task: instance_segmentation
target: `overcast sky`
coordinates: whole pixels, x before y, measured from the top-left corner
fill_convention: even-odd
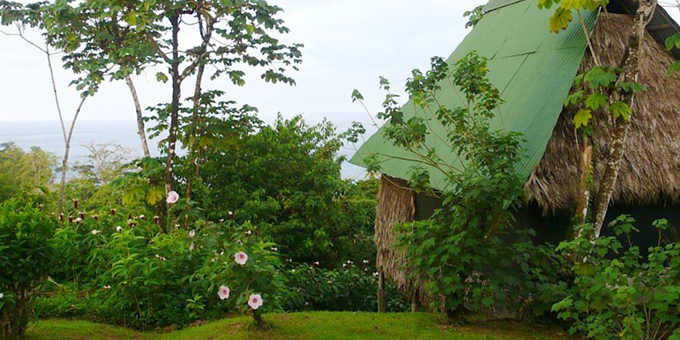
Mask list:
[[[291,30],[284,41],[304,43],[302,70],[293,74],[298,86],[266,84],[259,79],[259,74],[251,72],[246,87],[236,88],[225,79],[214,81],[203,88],[225,90],[231,99],[258,107],[262,118],[270,122],[279,111],[285,116],[302,114],[313,122],[325,116],[342,126],[352,120],[368,121],[360,105],[351,102],[350,93],[356,88],[363,92],[371,113],[378,113],[384,94],[378,91],[378,76],[384,76],[391,80],[396,90],[402,89],[404,81],[414,68],[426,68],[432,56],[448,57],[467,33],[463,12],[486,2],[479,0],[271,0],[286,11],[281,16]],[[19,38],[0,35],[0,122],[11,120],[53,120],[57,118],[45,56]],[[128,91],[123,82],[103,84],[99,93],[86,102],[81,119],[134,119],[133,105]],[[135,78],[143,107],[170,101],[170,84],[157,84],[154,70]],[[63,108],[67,117],[71,117],[78,100],[77,94],[67,86],[73,75],[58,68],[56,73]],[[672,13],[677,20],[679,14],[676,8]],[[39,41],[40,37],[33,33],[32,38]],[[184,90],[184,97],[190,92],[188,88]],[[54,63],[59,65],[59,59],[55,58]],[[6,32],[12,28],[2,27]]]
[[[485,0],[320,0],[278,0],[269,2],[279,5],[285,11],[281,16],[291,30],[284,41],[305,43],[300,71],[292,73],[297,82],[297,86],[267,84],[259,79],[259,74],[252,72],[245,87],[235,87],[225,79],[215,81],[203,88],[225,90],[231,99],[258,107],[262,118],[270,122],[279,111],[285,116],[303,114],[315,122],[322,115],[341,124],[349,120],[367,118],[358,104],[351,102],[350,95],[355,87],[363,92],[372,111],[377,114],[384,95],[378,91],[378,76],[384,76],[391,80],[397,89],[401,87],[413,68],[426,68],[431,57],[437,55],[447,57],[467,34],[463,12],[487,1]],[[45,56],[19,38],[0,35],[0,121],[17,120],[53,120],[57,118]],[[81,119],[134,119],[134,110],[130,95],[124,82],[104,83],[99,93],[86,102]],[[170,84],[157,84],[154,71],[148,71],[135,79],[143,107],[170,101]],[[78,102],[77,93],[67,86],[72,77],[69,72],[58,69],[56,73],[64,112],[70,118]],[[12,27],[0,27],[3,31],[11,31]],[[32,34],[33,39],[40,42],[40,36]],[[58,56],[52,61],[59,66]],[[187,87],[184,96],[191,91]]]

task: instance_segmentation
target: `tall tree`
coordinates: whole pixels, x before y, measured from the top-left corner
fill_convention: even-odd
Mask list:
[[[568,102],[582,106],[574,118],[576,128],[587,128],[594,112],[600,110],[606,115],[612,116],[614,127],[610,137],[611,143],[610,151],[606,158],[605,170],[598,180],[600,184],[593,203],[593,223],[596,231],[595,238],[599,236],[614,189],[625,150],[625,143],[631,120],[635,116],[632,110],[636,93],[645,88],[637,83],[640,70],[640,62],[643,57],[641,48],[647,24],[651,21],[657,7],[657,0],[638,0],[638,8],[633,25],[630,30],[625,51],[619,65],[602,65],[590,37],[590,32],[583,19],[582,10],[599,10],[607,5],[608,0],[538,0],[539,6],[549,8],[556,3],[558,6],[550,21],[550,29],[557,33],[566,28],[572,20],[572,12],[577,14],[596,66],[577,78],[577,83],[584,85],[568,97]],[[586,188],[586,177],[590,174],[592,145],[587,132],[582,130],[583,136],[582,154],[578,205],[576,214],[583,223],[586,218],[590,191]]]
[[[69,168],[70,147],[75,125],[87,98],[95,94],[102,79],[99,72],[92,73],[90,68],[86,72],[87,76],[73,82],[78,84],[78,90],[82,90],[80,95],[81,99],[76,109],[68,130],[67,130],[60,102],[57,84],[52,63],[53,49],[68,51],[68,44],[55,40],[53,37],[70,25],[78,22],[74,20],[76,13],[72,8],[64,7],[64,3],[59,3],[52,5],[41,3],[30,4],[25,6],[19,3],[14,2],[0,1],[0,24],[4,26],[16,25],[17,33],[9,33],[0,31],[6,35],[13,35],[21,38],[32,46],[41,51],[46,57],[56,108],[60,123],[65,148],[62,160],[60,189],[58,209],[61,213],[65,199],[66,176]],[[26,26],[37,28],[43,31],[45,39],[44,47],[31,41],[24,36],[23,31]]]
[[[200,1],[100,0],[88,0],[91,6],[108,9],[111,15],[121,19],[118,25],[132,28],[156,53],[156,60],[167,67],[167,72],[156,74],[159,80],[170,82],[172,93],[169,104],[158,108],[156,118],[160,128],[167,130],[168,136],[165,141],[166,163],[164,177],[166,192],[173,190],[173,173],[180,122],[182,84],[191,76],[195,76],[193,107],[197,107],[202,91],[206,66],[213,66],[211,80],[226,74],[235,85],[244,86],[245,68],[241,65],[265,68],[260,78],[273,83],[279,82],[294,84],[294,80],[286,75],[287,66],[297,69],[295,65],[301,62],[300,44],[287,45],[280,43],[273,33],[283,34],[288,32],[281,19],[274,18],[282,9],[259,0],[245,0],[221,2]],[[179,35],[184,30],[189,32]]]
[[[143,152],[147,158],[150,154],[144,124],[142,107],[131,75],[139,74],[146,68],[153,65],[155,53],[152,47],[144,42],[144,38],[131,26],[121,25],[122,15],[96,3],[61,0],[53,4],[37,3],[31,6],[41,7],[52,16],[44,17],[45,25],[51,28],[47,35],[51,44],[62,48],[65,52],[63,59],[65,68],[69,69],[79,76],[74,82],[79,88],[96,87],[105,78],[112,80],[124,80],[131,94],[135,110],[140,140]]]

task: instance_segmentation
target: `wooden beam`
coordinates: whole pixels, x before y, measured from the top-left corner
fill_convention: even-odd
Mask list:
[[[664,24],[653,26],[649,26],[645,29],[647,29],[647,31],[652,32],[663,29],[673,28],[673,26],[672,25],[667,23],[668,24]]]

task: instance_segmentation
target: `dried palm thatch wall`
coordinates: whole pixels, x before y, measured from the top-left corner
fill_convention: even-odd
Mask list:
[[[382,174],[379,190],[377,202],[375,226],[375,242],[377,249],[377,264],[378,270],[382,272],[396,284],[399,289],[407,290],[412,287],[407,278],[408,273],[401,268],[405,261],[405,256],[404,251],[400,250],[395,246],[396,238],[396,234],[394,230],[395,224],[414,221],[416,208],[414,192],[408,187],[408,183],[404,180],[392,177]]]
[[[661,203],[677,203],[680,199],[680,76],[667,74],[667,69],[675,59],[647,33],[644,40],[639,83],[646,85],[649,90],[636,96],[633,111],[632,125],[626,143],[626,148],[612,202],[618,204],[638,205]],[[573,210],[577,199],[580,146],[574,128],[573,119],[576,109],[567,109],[561,115],[542,159],[531,175],[526,185],[531,197],[546,211]],[[629,30],[633,20],[627,15],[601,13],[592,36],[594,47],[603,65],[618,65],[624,52]],[[594,175],[597,179],[603,172],[610,145],[611,122],[602,114],[594,115],[593,157]],[[580,71],[588,69],[594,65],[592,55],[587,53]]]

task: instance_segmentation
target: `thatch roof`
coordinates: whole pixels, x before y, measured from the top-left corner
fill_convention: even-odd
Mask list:
[[[647,86],[649,90],[636,96],[632,124],[626,144],[626,149],[612,201],[633,204],[643,204],[676,201],[680,200],[680,75],[668,75],[667,69],[675,59],[651,35],[645,35],[639,82]],[[546,210],[571,209],[577,204],[579,144],[575,134],[573,120],[575,109],[566,109],[561,115],[542,159],[531,175],[526,185],[533,199]],[[608,65],[618,65],[623,54],[632,20],[628,15],[602,13],[592,34],[595,51],[602,57],[601,63]],[[593,151],[594,173],[596,179],[603,172],[609,148],[610,122],[600,114],[594,121]],[[586,70],[593,66],[591,54],[587,53],[580,70]]]

